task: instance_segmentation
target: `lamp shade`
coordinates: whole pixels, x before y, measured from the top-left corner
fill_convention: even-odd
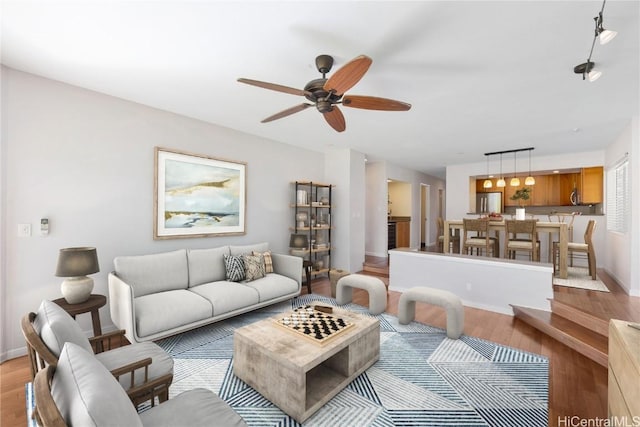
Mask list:
[[[535,185],[535,178],[532,176],[530,175],[526,177],[525,181],[525,185],[529,186],[534,185]]]
[[[499,187],[505,187],[506,185],[505,179],[501,178],[497,181],[496,186]]]
[[[74,248],[66,248],[60,249],[57,267],[55,275],[58,277],[80,277],[99,272],[99,267],[96,248],[88,247],[76,247]]]
[[[600,43],[601,45],[605,45],[616,37],[617,33],[616,31],[608,30],[603,30],[599,35]]]
[[[520,181],[518,177],[513,177],[510,181],[510,186],[516,187],[520,186]]]
[[[493,185],[491,180],[490,179],[486,179],[483,183],[483,188],[492,188]]]

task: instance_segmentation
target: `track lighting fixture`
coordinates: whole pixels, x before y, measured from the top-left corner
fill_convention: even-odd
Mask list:
[[[607,30],[603,27],[603,11],[605,6],[606,0],[603,0],[602,8],[597,17],[594,17],[595,25],[595,30],[594,37],[587,62],[578,65],[574,67],[574,73],[582,75],[583,80],[587,79],[591,82],[595,81],[602,75],[601,71],[595,68],[595,63],[590,60],[592,56],[596,40],[598,37],[600,40],[600,44],[603,45],[609,42],[617,35],[617,31]]]
[[[514,177],[510,181],[510,186],[520,186],[520,180],[517,176],[516,163],[516,152],[527,151],[529,152],[529,175],[525,180],[525,185],[531,186],[535,184],[535,179],[531,175],[531,152],[535,147],[529,147],[525,148],[495,152],[484,153],[487,158],[487,160],[490,156],[500,154],[500,177],[497,181],[496,186],[500,188],[506,186],[506,182],[503,177],[502,172],[502,155],[508,153],[514,153]],[[487,162],[487,178],[483,183],[484,188],[491,188],[491,182],[488,178],[488,166],[489,160]],[[488,186],[487,181],[490,181]]]

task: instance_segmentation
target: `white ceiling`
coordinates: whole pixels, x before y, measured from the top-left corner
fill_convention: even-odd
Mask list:
[[[278,141],[321,151],[327,146],[347,147],[399,165],[444,178],[446,165],[486,161],[483,153],[534,146],[536,156],[602,149],[611,143],[639,110],[640,1],[608,1],[604,11],[604,27],[619,31],[618,37],[604,47],[596,43],[592,59],[605,74],[592,84],[572,72],[574,66],[587,60],[594,34],[594,20],[603,4],[597,1],[235,1],[2,0],[2,64],[13,68]],[[260,124],[261,119],[303,102],[305,98],[238,83],[235,79],[244,77],[300,88],[313,79],[321,77],[314,65],[317,54],[331,54],[336,60],[333,71],[360,53],[372,57],[373,64],[365,76],[347,94],[379,96],[412,103],[409,112],[380,112],[341,107],[347,122],[346,132],[336,133],[313,108],[270,123]]]

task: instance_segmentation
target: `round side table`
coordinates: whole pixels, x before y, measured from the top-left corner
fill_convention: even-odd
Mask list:
[[[90,312],[92,317],[93,330],[94,336],[102,335],[99,313],[99,308],[100,308],[106,305],[106,296],[97,294],[92,294],[87,301],[76,304],[69,304],[63,297],[52,301],[55,303],[66,311],[75,319],[76,315]]]

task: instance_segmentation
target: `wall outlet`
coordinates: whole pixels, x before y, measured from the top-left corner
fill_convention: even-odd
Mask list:
[[[31,224],[18,224],[18,237],[30,237],[31,235]]]

